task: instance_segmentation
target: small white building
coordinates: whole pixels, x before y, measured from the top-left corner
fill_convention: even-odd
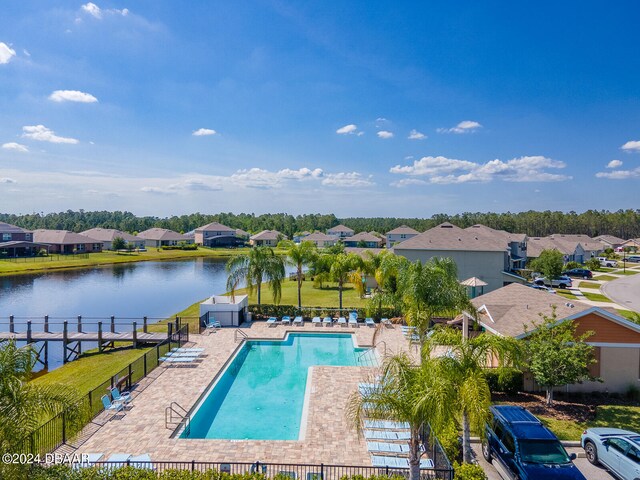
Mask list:
[[[200,304],[200,318],[206,315],[208,316],[208,321],[218,321],[223,327],[228,326],[232,326],[236,327],[240,325],[248,319],[248,295],[234,295],[236,296],[213,295]]]

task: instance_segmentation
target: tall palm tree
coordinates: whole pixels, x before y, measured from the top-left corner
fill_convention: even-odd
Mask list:
[[[28,435],[48,419],[66,409],[65,423],[70,433],[79,430],[87,413],[78,401],[79,393],[65,385],[59,384],[38,384],[29,382],[36,359],[34,350],[29,346],[18,348],[15,342],[10,340],[0,344],[0,453],[19,453],[25,451],[24,441]],[[17,474],[15,470],[8,471],[14,466],[0,464],[0,478],[13,478]]]
[[[307,241],[303,241],[298,244],[293,244],[288,247],[287,254],[288,263],[296,267],[297,290],[298,298],[298,309],[301,309],[301,291],[303,276],[303,267],[312,263],[317,255],[317,247],[311,242]]]
[[[233,296],[239,284],[244,281],[250,294],[257,288],[257,304],[261,305],[261,291],[263,283],[268,282],[273,295],[273,299],[276,304],[280,301],[282,284],[285,277],[285,267],[283,258],[275,254],[272,248],[264,246],[259,246],[251,249],[249,254],[241,254],[233,257],[226,263],[226,269],[228,273],[227,284],[227,289]]]
[[[352,254],[340,253],[335,256],[331,264],[329,274],[330,278],[338,284],[339,296],[339,309],[342,310],[343,306],[343,292],[344,286],[350,279],[350,274],[357,269],[362,260],[358,255]]]
[[[363,430],[365,419],[389,420],[408,423],[410,431],[409,452],[410,480],[418,480],[420,476],[420,458],[422,454],[420,435],[423,428],[429,423],[434,432],[442,431],[455,417],[456,413],[450,399],[454,393],[453,384],[440,375],[440,367],[437,358],[432,359],[428,358],[419,365],[414,364],[405,353],[384,359],[381,377],[376,380],[376,387],[362,393],[356,391],[349,399],[346,410],[346,417],[360,434]]]
[[[483,333],[472,338],[464,338],[461,332],[452,328],[436,328],[423,345],[422,352],[423,361],[429,361],[435,358],[439,359],[440,373],[445,381],[450,383],[454,393],[447,400],[455,410],[461,414],[463,441],[463,462],[471,462],[472,454],[470,439],[471,428],[478,432],[484,432],[484,425],[488,418],[491,401],[491,395],[484,372],[487,367],[495,366],[516,366],[521,362],[522,352],[519,341],[509,337],[502,337]],[[447,352],[442,354],[443,347]]]

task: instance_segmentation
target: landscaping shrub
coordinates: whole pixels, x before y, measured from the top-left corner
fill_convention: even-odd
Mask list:
[[[306,318],[312,318],[316,316],[322,317],[329,316],[333,317],[337,312],[337,308],[331,308],[318,306],[314,307],[304,307],[300,310],[294,305],[254,304],[249,306],[249,310],[252,314],[254,319],[262,319],[272,317],[281,317],[285,315],[292,316],[301,315]],[[358,318],[364,318],[368,316],[365,308],[348,307],[343,307],[342,314],[345,315],[347,311],[358,311]],[[382,317],[390,318],[394,316],[392,309],[386,308],[381,309]],[[374,319],[379,320],[379,318]]]
[[[459,434],[458,425],[452,424],[446,429],[438,434],[438,440],[446,455],[451,463],[462,459],[462,449],[461,440]]]
[[[455,473],[454,476],[454,480],[487,480],[487,477],[484,471],[480,465],[474,464],[465,463],[461,464],[455,463],[454,468]]]
[[[489,369],[485,370],[485,376],[491,392],[496,393],[516,394],[523,389],[523,372],[515,368],[503,367],[504,368]]]
[[[582,266],[579,262],[573,261],[569,261],[564,265],[564,269],[568,270],[578,268],[582,268]]]
[[[198,249],[198,245],[194,244],[188,244],[184,245],[165,246],[161,246],[162,250],[196,250]]]
[[[585,262],[585,266],[589,269],[595,271],[599,271],[601,267],[600,262],[597,258],[591,258]]]

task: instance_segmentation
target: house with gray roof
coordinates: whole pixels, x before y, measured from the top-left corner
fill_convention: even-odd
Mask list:
[[[125,232],[116,229],[96,228],[90,229],[79,233],[81,234],[100,241],[103,243],[103,249],[108,250],[112,250],[112,245],[115,238],[122,238],[129,245],[133,248],[145,248],[145,240],[141,238]]]
[[[321,232],[317,232],[310,234],[300,240],[302,242],[308,241],[315,244],[319,248],[324,248],[334,246],[341,238],[337,236],[328,235]]]
[[[263,246],[276,247],[279,242],[286,237],[282,233],[276,230],[264,230],[250,237],[250,244],[253,246]]]
[[[237,234],[237,230],[217,222],[213,222],[197,228],[194,232],[194,240],[196,244],[212,248],[217,247],[236,247],[244,245],[244,238]]]
[[[386,233],[386,244],[387,248],[390,248],[396,244],[408,239],[412,238],[419,234],[419,232],[412,228],[405,225],[402,225]]]
[[[555,249],[562,253],[565,262],[574,261],[582,264],[591,258],[599,255],[605,248],[603,244],[592,239],[585,235],[573,235],[555,234],[547,237],[530,237],[527,242],[527,258],[532,259],[536,258],[540,255],[542,251]]]
[[[138,234],[138,237],[144,239],[146,247],[154,247],[159,248],[165,246],[175,246],[182,242],[189,244],[194,244],[194,239],[190,237],[168,229],[158,228],[151,228]]]
[[[0,258],[5,257],[22,257],[34,255],[42,249],[47,249],[47,246],[33,242],[33,232],[29,230],[10,224],[4,222],[0,222]]]
[[[369,232],[361,232],[349,237],[344,238],[344,243],[346,247],[358,247],[362,245],[365,248],[381,248],[383,241],[381,238]]]
[[[611,235],[600,235],[592,239],[601,243],[605,246],[605,249],[610,248],[614,250],[622,246],[625,241],[624,239]]]
[[[103,248],[103,244],[100,240],[76,233],[65,230],[60,230],[38,229],[33,232],[34,241],[39,244],[46,244],[49,253],[65,254],[92,253],[101,252]]]
[[[355,234],[354,230],[341,224],[327,230],[327,235],[334,236],[341,238],[351,237]]]
[[[492,241],[506,245],[509,251],[510,270],[520,269],[525,268],[527,256],[527,234],[512,233],[502,230],[494,229],[481,224],[476,224],[465,229],[479,236],[484,236],[487,240]]]

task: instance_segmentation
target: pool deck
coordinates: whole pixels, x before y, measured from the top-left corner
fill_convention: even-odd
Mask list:
[[[94,431],[78,448],[77,453],[104,453],[106,458],[115,453],[142,454],[147,453],[156,461],[264,462],[275,463],[318,463],[348,465],[370,465],[371,461],[364,439],[359,437],[345,417],[345,407],[351,394],[357,390],[357,384],[375,374],[376,369],[372,367],[343,367],[321,366],[313,367],[307,425],[305,439],[300,441],[278,440],[231,440],[170,438],[174,430],[165,428],[165,408],[173,401],[190,410],[239,345],[234,339],[235,328],[223,328],[209,335],[191,335],[193,346],[205,348],[205,357],[197,367],[157,367],[160,374],[141,391],[134,394],[133,406],[124,416],[110,420],[98,429],[95,424],[86,429]],[[287,332],[330,333],[355,333],[359,347],[372,346],[375,328],[366,327],[354,328],[314,326],[307,322],[304,327],[283,326],[269,327],[261,321],[241,328],[250,338],[283,338]],[[409,346],[399,327],[379,329],[376,342],[384,341],[388,353],[409,352]],[[378,343],[379,356],[382,357],[385,348]],[[104,420],[107,414],[103,413],[97,421]]]

